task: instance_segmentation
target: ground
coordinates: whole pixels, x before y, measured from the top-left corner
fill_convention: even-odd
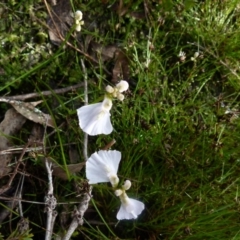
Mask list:
[[[240,161],[239,141],[240,137],[239,100],[240,79],[239,68],[240,8],[239,1],[230,0],[220,1],[215,0],[197,1],[192,0],[132,1],[125,0],[115,1],[108,0],[96,1],[58,1],[55,7],[52,2],[40,1],[10,1],[0,2],[0,90],[1,94],[0,117],[1,142],[0,146],[1,172],[0,230],[2,239],[44,239],[47,215],[44,211],[44,199],[49,191],[49,179],[45,164],[46,160],[53,164],[53,193],[57,201],[56,210],[58,214],[53,229],[53,236],[64,236],[73,217],[74,207],[80,203],[89,189],[86,179],[83,148],[84,144],[84,133],[79,126],[76,110],[84,105],[84,79],[88,84],[88,104],[102,102],[107,84],[113,86],[122,79],[127,80],[130,86],[123,101],[114,100],[110,118],[114,129],[110,135],[88,136],[88,155],[107,147],[112,140],[116,141],[109,149],[121,151],[122,156],[118,172],[121,185],[127,178],[133,183],[127,195],[144,203],[146,209],[134,220],[119,221],[115,218],[121,203],[108,183],[93,184],[92,197],[84,216],[84,223],[75,230],[71,239],[156,239],[166,240],[189,239],[235,240],[240,239],[239,204],[238,194]],[[80,32],[75,32],[74,15],[75,10],[82,10],[84,23]],[[23,102],[34,102],[42,100],[34,107]]]

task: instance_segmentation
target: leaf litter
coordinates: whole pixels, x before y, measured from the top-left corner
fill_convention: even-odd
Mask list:
[[[50,127],[55,128],[53,119],[52,119],[50,115],[48,114],[43,113],[42,111],[37,108],[34,107],[43,102],[42,101],[32,102],[25,102],[13,100],[11,100],[4,98],[0,98],[0,102],[5,102],[11,104],[14,109],[23,116],[29,120],[34,121],[32,122],[43,124],[41,125],[46,125]]]

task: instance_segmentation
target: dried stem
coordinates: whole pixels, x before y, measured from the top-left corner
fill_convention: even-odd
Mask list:
[[[19,191],[17,195],[18,198],[21,199],[22,197],[23,183],[24,183],[25,175],[23,175],[25,174],[21,175],[21,181],[20,185],[21,183]],[[18,200],[19,210],[19,214],[21,217],[22,218],[23,218],[22,203],[22,202],[23,201],[19,200]]]
[[[17,164],[16,165],[14,170],[7,184],[0,188],[0,195],[7,191],[10,187],[12,183],[13,180],[18,172],[18,169],[20,165],[22,162],[22,160],[27,148],[29,145],[29,143],[27,143],[25,147],[24,147],[20,156]]]
[[[84,194],[83,198],[78,208],[75,208],[73,215],[73,219],[70,225],[66,234],[63,238],[62,240],[69,240],[74,232],[78,226],[79,225],[83,225],[83,217],[85,212],[88,208],[89,202],[91,198],[92,186],[90,186],[89,189],[89,191],[85,193]]]
[[[48,193],[46,197],[45,198],[45,202],[46,206],[45,207],[45,212],[47,212],[47,222],[46,229],[45,240],[51,240],[53,229],[54,223],[57,213],[58,212],[54,211],[55,208],[57,203],[56,199],[53,194],[53,190],[52,173],[52,168],[51,170],[52,165],[53,164],[46,159],[45,161],[45,165],[47,170],[48,176]]]
[[[79,225],[83,225],[83,217],[85,212],[88,208],[89,202],[91,198],[92,186],[90,186],[88,190],[83,194],[83,198],[81,202],[78,207],[79,208],[75,208],[73,215],[73,219],[70,225],[66,234],[63,238],[63,240],[67,240],[71,238],[72,235],[76,229]],[[83,60],[81,58],[81,63],[84,75],[84,95],[85,105],[89,104],[88,103],[88,81],[86,68]],[[84,135],[83,154],[86,162],[88,158],[88,153],[87,148],[88,150],[88,134],[86,133]]]
[[[81,63],[84,75],[84,95],[85,105],[89,104],[88,103],[88,88],[87,73],[85,65],[83,60],[81,58]],[[88,157],[88,134],[86,133],[84,133],[84,139],[83,150],[84,160],[87,161]]]
[[[62,94],[67,92],[84,86],[84,83],[80,83],[69,87],[58,89],[48,91],[44,91],[39,93],[32,93],[20,95],[4,97],[4,99],[17,100],[22,100],[22,101],[27,99],[32,98],[44,96],[48,96],[54,94],[52,93],[58,94]]]

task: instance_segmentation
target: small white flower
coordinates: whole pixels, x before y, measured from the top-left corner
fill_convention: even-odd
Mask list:
[[[178,55],[181,61],[184,62],[186,58],[186,53],[182,51],[180,51]]]
[[[82,13],[80,10],[77,10],[75,13],[74,18],[75,16],[76,31],[79,31],[77,32],[81,31],[81,25],[85,24],[84,23],[84,21],[82,19],[83,14]]]
[[[113,128],[110,119],[111,113],[110,115],[110,110],[112,106],[112,100],[106,97],[105,98],[101,103],[92,104],[84,106],[76,110],[78,115],[80,128],[85,132],[90,135],[106,134],[110,134],[112,132]]]
[[[192,61],[196,62],[198,57],[199,57],[200,53],[199,52],[195,52],[193,57],[191,57],[191,61]]]
[[[102,150],[98,152],[96,152],[90,156],[86,163],[86,176],[89,181],[89,184],[94,184],[104,182],[111,182],[112,186],[115,187],[118,185],[119,179],[117,175],[117,174],[119,163],[121,159],[121,152],[114,150],[105,151],[107,150]]]
[[[123,192],[119,197],[121,201],[121,205],[119,210],[117,214],[117,218],[118,220],[129,219],[136,219],[141,212],[143,211],[145,207],[143,203],[137,200],[129,198],[125,192]]]
[[[195,52],[194,55],[194,57],[195,59],[199,57],[200,53],[199,52]]]
[[[82,16],[83,16],[82,12],[79,10],[78,9],[75,13],[75,20],[82,20]]]
[[[116,87],[120,93],[124,92],[125,91],[129,88],[129,85],[127,81],[123,80],[121,80],[117,85],[116,83]]]

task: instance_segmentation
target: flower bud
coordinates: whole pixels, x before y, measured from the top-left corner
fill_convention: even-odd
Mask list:
[[[123,80],[121,80],[117,85],[116,83],[116,87],[120,93],[127,90],[129,87],[129,85],[127,81]]]
[[[118,100],[123,101],[125,97],[124,96],[123,94],[119,93],[117,95]]]
[[[129,180],[127,180],[123,183],[125,184],[121,187],[125,190],[126,190],[130,189],[131,185],[131,181]]]
[[[195,52],[194,55],[194,57],[195,59],[199,57],[199,52]]]
[[[75,20],[81,20],[83,15],[81,11],[79,10],[78,9],[75,13]]]
[[[117,189],[115,192],[115,195],[119,197],[123,192],[121,189]]]
[[[78,32],[82,31],[81,30],[81,25],[79,23],[77,26],[76,24],[76,29],[74,29]]]
[[[112,93],[114,92],[114,88],[109,85],[107,85],[105,89],[107,91],[105,92]]]

